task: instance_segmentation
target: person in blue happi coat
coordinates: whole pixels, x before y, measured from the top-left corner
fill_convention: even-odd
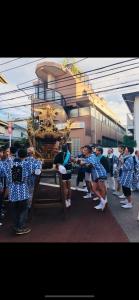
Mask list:
[[[26,160],[30,163],[31,168],[31,172],[32,176],[30,177],[29,184],[29,190],[30,196],[28,204],[29,206],[29,210],[30,210],[32,203],[33,194],[34,190],[35,180],[36,175],[40,175],[41,173],[42,168],[42,164],[41,160],[35,158],[35,151],[34,147],[30,147],[28,148],[27,149],[27,156]]]
[[[32,230],[29,228],[27,228],[28,212],[28,203],[30,195],[29,192],[29,184],[32,174],[32,168],[31,163],[27,160],[26,159],[27,155],[27,151],[24,149],[20,149],[18,152],[18,158],[16,158],[10,163],[3,166],[5,177],[6,175],[8,189],[9,191],[9,201],[11,202],[12,214],[13,218],[14,228],[16,234],[23,234],[28,233]]]
[[[125,200],[121,200],[120,203],[122,204],[122,208],[132,208],[133,205],[132,204],[131,190],[133,186],[134,174],[135,171],[134,166],[134,160],[132,155],[134,151],[135,150],[131,147],[126,147],[124,153],[122,168],[122,174],[121,172],[120,182],[122,186],[123,193],[126,198]]]

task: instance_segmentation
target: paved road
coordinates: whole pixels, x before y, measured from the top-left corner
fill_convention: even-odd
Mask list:
[[[112,214],[110,208],[107,208],[104,212],[95,210],[94,206],[98,204],[98,201],[94,201],[91,199],[83,199],[83,192],[74,190],[72,192],[72,204],[71,208],[67,210],[67,216],[66,221],[63,217],[61,208],[57,208],[35,209],[32,220],[30,225],[32,230],[28,235],[20,236],[15,235],[11,228],[11,222],[8,210],[7,213],[7,219],[4,224],[0,230],[1,235],[0,240],[2,242],[55,242],[78,243],[83,242],[87,243],[94,242],[108,242],[118,243],[116,242],[128,243],[129,241],[126,235]],[[46,185],[41,185],[39,191],[39,195],[41,199],[45,198],[47,193],[48,199],[52,199],[58,196],[59,188]]]
[[[121,200],[117,197],[112,195],[112,194],[109,190],[108,192],[108,196],[109,206],[113,215],[116,219],[119,224],[124,231],[128,238],[130,242],[139,242],[139,221],[137,221],[137,215],[139,208],[139,192],[134,192],[133,195],[134,204],[132,209],[125,209],[121,208],[120,201]],[[76,175],[73,175],[72,178],[72,187],[75,187],[76,177]],[[54,179],[50,179],[51,184],[53,180]]]

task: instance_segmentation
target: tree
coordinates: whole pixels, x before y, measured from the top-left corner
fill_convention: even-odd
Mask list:
[[[123,140],[123,144],[126,146],[132,147],[136,147],[137,145],[136,141],[134,140],[133,136],[124,135]]]

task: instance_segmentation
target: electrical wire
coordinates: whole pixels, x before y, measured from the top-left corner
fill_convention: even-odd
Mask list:
[[[18,58],[16,58],[6,62],[2,63],[0,63],[0,66],[3,65],[10,63],[17,60],[22,59],[22,57]]]
[[[82,83],[89,82],[93,80],[95,80],[107,77],[108,76],[123,72],[127,71],[132,69],[139,68],[139,66],[136,67],[124,70],[119,71],[114,73],[108,74],[94,78],[84,80]],[[26,87],[21,89],[21,88],[18,90],[14,90],[6,92],[0,93],[0,95],[11,94],[9,93],[14,93],[18,92],[22,90],[22,91],[24,90],[31,89],[33,88],[34,90],[34,86],[31,85],[31,86]],[[60,89],[67,88],[67,87],[79,84],[81,84],[81,82],[76,83],[75,81],[75,83],[62,86],[60,86]],[[56,80],[58,81],[50,81],[49,84],[51,83],[55,83],[60,80]],[[37,86],[42,85],[42,83],[38,84],[37,85]],[[73,78],[72,79],[73,81]]]

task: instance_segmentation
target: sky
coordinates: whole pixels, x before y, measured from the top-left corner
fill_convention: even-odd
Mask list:
[[[29,80],[33,80],[37,77],[35,73],[35,69],[37,64],[45,61],[52,61],[60,63],[63,62],[64,58],[43,58],[36,57],[24,58],[20,58],[12,62],[5,64],[7,62],[16,58],[4,58],[0,57],[0,74],[4,75],[9,84],[0,84],[0,119],[5,120],[9,120],[17,118],[28,118],[30,115],[30,106],[19,107],[15,108],[18,105],[31,103],[25,93],[31,94],[33,90],[26,90],[24,94],[24,92],[20,91],[17,93],[2,95],[2,93],[12,90],[16,90],[32,84],[31,82],[24,84],[20,84]],[[139,76],[139,69],[136,65],[131,67],[136,67],[135,69],[117,74],[112,75],[102,78],[103,75],[114,72],[119,71],[125,69],[123,68],[98,74],[95,73],[102,70],[95,71],[94,69],[120,62],[125,61],[132,59],[133,58],[107,58],[103,57],[99,58],[93,58],[87,58],[77,64],[82,72],[94,70],[89,77],[91,86],[94,90],[99,96],[104,98],[108,103],[109,107],[116,113],[121,120],[122,124],[125,125],[126,121],[127,113],[129,113],[129,110],[122,97],[122,94],[138,90],[139,86],[135,86],[113,91],[104,92],[103,89],[107,88],[107,86],[114,85],[118,86],[119,84],[124,83],[124,85],[131,84],[138,82]],[[7,70],[29,62],[33,63],[11,70]],[[127,64],[129,65],[139,61],[139,59],[136,61],[131,61],[123,64],[123,66]],[[120,64],[107,68],[107,69],[116,67],[120,66]],[[81,58],[75,57],[75,62],[83,58]],[[19,99],[17,96],[25,96]],[[72,58],[68,58],[70,63],[71,60],[72,62]],[[15,98],[11,100],[6,100],[11,98]],[[102,76],[98,79],[96,78]],[[9,108],[11,106],[14,108]]]

